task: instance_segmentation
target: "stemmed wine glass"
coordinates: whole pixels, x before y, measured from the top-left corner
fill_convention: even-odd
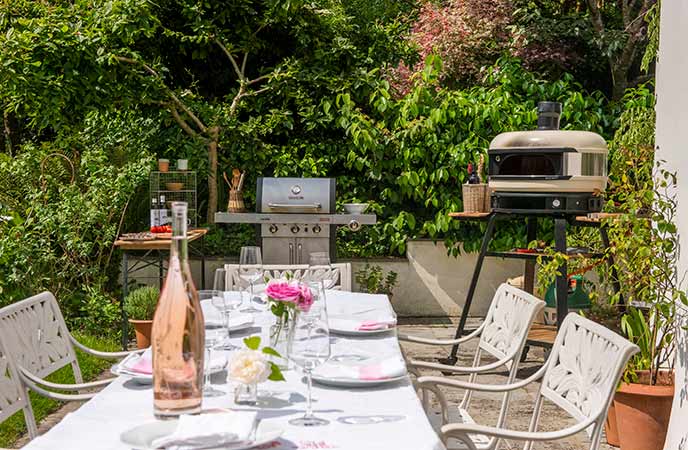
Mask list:
[[[309,266],[308,270],[310,279],[315,280],[321,277],[321,283],[324,289],[328,289],[334,286],[336,280],[332,278],[331,272],[332,271],[331,261],[328,252],[314,252],[309,254]]]
[[[203,397],[215,397],[224,395],[224,392],[216,389],[212,386],[211,378],[212,350],[217,344],[221,337],[219,333],[215,330],[206,330],[205,337],[206,361],[204,369]]]
[[[327,314],[325,293],[322,282],[306,282],[313,296],[313,302],[309,310],[300,312],[304,319],[313,325],[320,321],[323,314],[325,315],[325,320],[327,320]]]
[[[246,246],[241,248],[240,252],[239,269],[239,277],[248,283],[250,287],[249,306],[242,311],[254,313],[261,311],[254,307],[253,303],[256,299],[254,293],[254,283],[260,279],[263,275],[262,260],[261,250],[260,247],[252,246]]]
[[[289,359],[305,373],[307,380],[307,404],[305,414],[301,417],[288,421],[292,425],[308,427],[326,425],[330,421],[314,416],[312,409],[312,371],[330,358],[330,339],[326,308],[322,307],[307,313],[301,312],[297,313],[295,323],[290,333],[288,343],[288,351]]]
[[[238,293],[226,290],[226,279],[227,273],[224,268],[218,268],[215,273],[213,296],[211,301],[212,305],[222,313],[223,319],[223,325],[226,330],[226,335],[224,340],[218,344],[220,349],[229,350],[236,350],[240,348],[231,343],[230,336],[230,325],[229,320],[231,312],[239,307],[242,301],[242,296]]]

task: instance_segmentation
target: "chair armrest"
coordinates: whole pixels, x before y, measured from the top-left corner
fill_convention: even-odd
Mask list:
[[[38,377],[27,370],[20,366],[19,371],[23,378],[29,380],[33,383],[54,389],[69,391],[75,391],[96,388],[108,385],[110,383],[117,378],[112,378],[83,383],[65,384],[51,382]]]
[[[146,350],[141,350],[128,351],[116,352],[105,352],[92,349],[82,344],[78,341],[70,334],[70,339],[73,345],[82,351],[88,354],[104,359],[116,359],[123,358],[131,354],[137,353],[141,353]]]
[[[483,323],[475,330],[469,334],[465,336],[455,339],[446,339],[442,340],[426,338],[411,335],[403,334],[398,334],[398,340],[403,341],[423,344],[434,345],[450,345],[461,344],[466,342],[477,337],[481,334],[485,324]]]
[[[441,427],[441,437],[445,441],[450,438],[457,438],[464,442],[469,441],[468,434],[478,434],[497,438],[521,441],[551,441],[565,438],[584,430],[593,424],[597,421],[598,415],[592,418],[589,418],[570,427],[559,430],[542,432],[519,431],[481,425],[473,424],[454,423],[445,425]]]
[[[41,387],[34,382],[21,371],[20,370],[19,375],[23,384],[33,391],[40,395],[53,400],[64,401],[86,401],[91,399],[97,393],[79,394],[64,394],[51,392]]]
[[[523,380],[514,383],[497,385],[493,385],[473,383],[437,376],[423,376],[418,378],[416,382],[419,388],[424,388],[424,386],[441,386],[454,387],[468,390],[488,392],[506,392],[515,390],[524,387],[543,376],[547,367],[546,363],[534,374]]]
[[[479,373],[492,370],[502,366],[513,360],[515,356],[510,356],[510,357],[502,359],[486,365],[473,367],[469,367],[455,366],[416,360],[411,360],[409,364],[417,368],[433,369],[444,372],[465,373]]]

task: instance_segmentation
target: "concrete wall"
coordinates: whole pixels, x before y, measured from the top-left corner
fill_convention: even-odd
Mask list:
[[[666,166],[669,170],[678,172],[678,185],[676,194],[678,203],[676,223],[678,229],[681,248],[678,265],[678,274],[681,279],[688,271],[688,211],[688,147],[686,143],[686,127],[688,123],[688,56],[684,43],[688,42],[688,3],[684,0],[670,0],[661,2],[660,39],[657,72],[657,103],[656,107],[657,117],[656,133],[657,157],[666,161]],[[688,368],[688,336],[685,330],[687,310],[681,305],[678,309],[681,313],[677,321],[675,376],[676,386],[670,425],[665,447],[666,450],[688,449]]]
[[[428,316],[443,317],[460,315],[477,257],[477,253],[463,253],[457,258],[447,255],[446,247],[441,243],[435,244],[430,241],[419,240],[408,243],[407,258],[361,259],[345,260],[352,263],[352,269],[354,273],[364,267],[366,263],[380,266],[386,271],[392,270],[398,273],[398,282],[393,294],[393,301],[396,312],[401,316]],[[523,270],[523,261],[486,258],[471,310],[471,316],[484,316],[497,287],[508,278],[521,275]],[[212,288],[214,270],[229,261],[210,257],[206,262],[205,280],[207,288]],[[200,261],[193,259],[191,267],[194,279],[199,286],[201,278]],[[138,275],[155,278],[158,270],[148,267]],[[155,282],[148,278],[147,282]]]

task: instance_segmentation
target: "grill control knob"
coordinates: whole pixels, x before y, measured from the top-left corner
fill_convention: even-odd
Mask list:
[[[360,230],[361,226],[360,222],[356,220],[351,220],[348,225],[348,228],[352,231],[356,232],[356,231]]]
[[[274,224],[271,224],[269,228],[270,233],[276,233],[278,231],[278,227]]]
[[[555,208],[559,208],[561,205],[561,203],[559,199],[554,199],[552,202],[553,207]]]
[[[313,233],[317,233],[316,234],[321,232],[321,227],[318,225],[314,225],[312,229]]]
[[[300,230],[299,226],[297,225],[293,225],[291,228],[291,232],[295,234],[299,232]]]

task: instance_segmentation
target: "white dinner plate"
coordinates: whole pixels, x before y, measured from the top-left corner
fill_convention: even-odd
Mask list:
[[[139,384],[146,385],[152,384],[153,380],[152,375],[143,374],[139,374],[128,370],[120,369],[120,364],[116,364],[111,367],[110,371],[113,375],[118,376],[124,376]],[[225,359],[225,363],[221,365],[219,364],[210,367],[209,373],[212,374],[223,371],[227,366],[227,362]]]
[[[140,450],[157,450],[151,446],[154,440],[173,433],[177,425],[177,420],[169,420],[167,421],[157,421],[138,426],[124,432],[120,436],[120,441],[129,448]],[[256,439],[252,442],[235,446],[223,446],[208,450],[220,449],[243,450],[254,448],[271,442],[278,439],[282,435],[283,430],[275,425],[261,421],[258,426],[256,433]]]
[[[359,336],[374,335],[378,334],[387,333],[391,331],[396,329],[396,326],[375,330],[365,330],[367,331],[346,329],[331,328],[329,329],[330,333],[335,334],[347,336]]]
[[[407,375],[384,379],[374,380],[364,380],[349,378],[322,377],[312,373],[312,380],[320,384],[334,387],[355,388],[361,388],[372,387],[389,383],[393,383],[405,379]]]

